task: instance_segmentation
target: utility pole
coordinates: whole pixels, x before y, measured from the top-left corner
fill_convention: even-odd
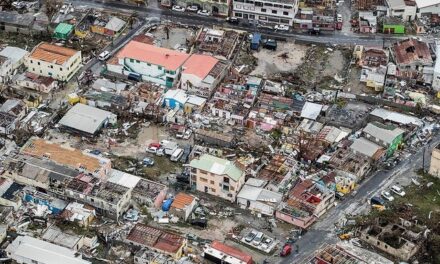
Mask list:
[[[425,173],[425,155],[426,147],[423,147],[422,166],[423,166],[422,169],[423,173]]]

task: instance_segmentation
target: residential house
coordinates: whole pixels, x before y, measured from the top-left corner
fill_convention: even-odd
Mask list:
[[[388,16],[395,17],[399,17],[403,19],[405,21],[411,21],[416,19],[417,8],[416,3],[414,0],[386,0],[386,3],[388,7]]]
[[[440,15],[440,0],[415,0],[417,7],[417,16],[420,17],[427,15],[435,14]]]
[[[190,216],[195,208],[197,204],[197,200],[194,196],[181,192],[174,197],[174,198],[170,208],[169,213],[175,216],[184,221],[187,221]]]
[[[253,212],[269,216],[273,216],[278,205],[282,200],[282,194],[277,192],[271,191],[264,188],[268,181],[254,178],[250,178],[243,186],[237,196],[237,202],[241,208],[250,210]]]
[[[48,94],[58,86],[58,82],[54,79],[51,77],[47,77],[38,75],[34,73],[29,72],[25,72],[17,75],[13,77],[13,81],[17,86],[26,88],[38,91],[44,93]]]
[[[207,154],[204,154],[199,157],[192,160],[189,165],[191,173],[190,180],[191,186],[195,186],[196,190],[220,197],[235,203],[237,194],[238,194],[245,181],[245,172],[240,168],[234,162]]]
[[[106,158],[88,153],[66,146],[44,140],[44,139],[33,137],[19,150],[21,154],[43,160],[48,160],[60,165],[77,170],[101,179],[105,181],[107,178],[107,174],[111,167],[111,161]]]
[[[171,257],[176,260],[180,259],[183,255],[183,250],[185,247],[187,242],[185,238],[179,235],[167,232],[153,227],[138,223],[131,229],[124,241],[129,244],[138,246],[162,253],[167,255]]]
[[[29,72],[42,76],[54,78],[59,81],[69,81],[80,68],[82,61],[81,52],[70,48],[62,47],[53,44],[42,42],[37,45],[25,59],[25,64]]]
[[[227,17],[229,14],[229,9],[231,2],[231,0],[223,0],[219,1],[211,0],[196,0],[198,1],[191,0],[193,1],[185,0],[179,0],[175,2],[179,5],[183,7],[194,5],[198,6],[201,9],[207,10],[213,14],[215,16]],[[164,2],[168,1],[170,0],[164,0]]]
[[[429,169],[429,173],[434,176],[440,178],[440,145],[438,145],[432,150],[430,166]]]
[[[391,48],[391,54],[400,72],[410,71],[413,70],[418,71],[422,71],[424,67],[433,65],[433,61],[431,55],[430,49],[427,43],[411,38],[395,43]]]
[[[123,47],[121,51],[117,53],[115,60],[110,59],[107,63],[107,69],[118,74],[137,77],[141,80],[148,81],[165,86],[169,88],[173,87],[179,80],[182,70],[184,62],[191,56],[181,52],[152,45],[132,40]]]
[[[13,79],[10,77],[13,76],[14,71],[21,66],[24,62],[25,57],[29,54],[27,51],[17,47],[8,46],[0,51],[0,83],[6,83]]]
[[[5,250],[7,256],[18,263],[28,264],[37,263],[52,263],[55,259],[58,263],[81,264],[90,264],[91,262],[82,259],[82,256],[75,251],[70,249],[47,242],[28,236],[18,236],[9,244]]]
[[[33,27],[36,19],[33,13],[24,13],[24,14],[16,12],[6,11],[0,11],[0,29],[1,31],[18,33],[23,34],[30,35],[41,32],[37,28]]]
[[[283,0],[263,0],[254,2],[242,0],[232,0],[232,16],[237,18],[265,23],[269,23],[284,24],[292,26],[294,17],[298,10],[299,1],[295,0],[281,1]]]
[[[61,218],[70,222],[76,223],[80,226],[87,228],[93,221],[95,218],[96,213],[94,208],[91,206],[84,204],[76,202],[72,202],[70,203],[69,203],[61,214]]]
[[[378,122],[369,123],[363,130],[363,131],[366,138],[386,148],[387,156],[391,156],[396,151],[399,146],[403,141],[403,135],[405,132],[404,130],[394,126],[395,125],[386,125]]]
[[[104,28],[104,34],[109,36],[114,37],[120,34],[126,27],[127,23],[123,20],[115,16],[112,16],[107,23]]]
[[[363,137],[357,139],[355,139],[351,145],[350,148],[355,154],[359,153],[362,154],[375,161],[377,161],[381,159],[385,156],[386,152],[381,146],[375,143],[374,143]]]
[[[361,57],[359,61],[359,65],[363,68],[377,68],[381,66],[387,66],[389,58],[389,52],[382,49],[372,48],[366,48],[364,49],[363,49]]]
[[[180,89],[169,89],[163,96],[163,105],[171,109],[183,109],[185,104],[188,100],[188,96],[184,90]]]
[[[334,168],[336,173],[335,178],[336,188],[338,192],[347,193],[354,189],[354,184],[358,182],[366,176],[370,171],[372,167],[372,160],[367,156],[359,152],[355,152],[350,148],[341,147],[331,157],[328,162],[331,167]]]
[[[237,249],[237,248],[229,246],[225,244],[218,241],[213,241],[211,244],[206,246],[203,253],[203,257],[208,260],[214,263],[220,263],[249,264],[253,264],[254,262],[252,256]]]
[[[193,54],[188,59],[184,64],[180,82],[181,84],[181,88],[191,94],[207,98],[211,96],[218,84],[222,79],[226,72],[227,65],[215,58],[209,55]]]
[[[69,24],[65,23],[59,23],[55,29],[54,32],[53,38],[60,40],[64,40],[65,41],[69,39],[74,30],[74,25]]]

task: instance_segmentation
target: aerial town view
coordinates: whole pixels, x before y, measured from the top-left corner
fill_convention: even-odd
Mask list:
[[[440,0],[0,0],[0,263],[53,264],[392,264],[440,264]]]

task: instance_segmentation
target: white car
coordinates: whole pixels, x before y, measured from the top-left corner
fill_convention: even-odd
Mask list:
[[[382,191],[381,194],[381,196],[385,199],[389,201],[393,201],[394,199],[394,197],[387,191]]]
[[[398,195],[403,197],[406,194],[402,188],[396,185],[394,185],[391,187],[391,191],[397,194]]]
[[[155,146],[151,146],[147,148],[146,151],[147,152],[151,153],[156,154],[156,153],[159,148],[158,148]]]
[[[289,26],[285,25],[275,25],[274,28],[275,30],[284,31],[289,31]]]
[[[337,22],[342,22],[342,15],[341,14],[337,14]]]
[[[193,5],[189,6],[187,6],[186,10],[190,12],[197,12],[199,8],[197,7],[199,6]]]
[[[187,140],[191,137],[192,133],[192,130],[188,129],[187,129],[184,134],[183,137],[183,139]]]
[[[108,51],[103,51],[100,55],[99,53],[98,59],[101,61],[103,61],[109,58],[110,56],[110,52]]]
[[[205,10],[200,10],[196,13],[203,16],[210,16],[211,14],[209,11]]]
[[[172,8],[173,11],[181,12],[185,12],[185,9],[183,7],[176,5],[175,4]]]

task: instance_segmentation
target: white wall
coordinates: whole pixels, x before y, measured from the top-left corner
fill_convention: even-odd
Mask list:
[[[234,0],[232,5],[233,11],[233,16],[240,18],[246,18],[244,14],[248,14],[249,15],[248,19],[271,23],[279,23],[293,25],[293,19],[298,10],[298,1],[295,0],[294,4],[286,3],[283,1],[274,2],[272,1],[254,1],[262,4],[262,6],[256,5],[257,4],[246,3],[245,4],[246,0]],[[279,21],[270,21],[269,18],[275,19]],[[278,20],[283,18],[287,23]],[[272,13],[276,11],[276,14]],[[289,7],[291,8],[284,8]]]
[[[80,50],[62,65],[57,64],[39,60],[31,57],[26,57],[25,64],[29,72],[31,72],[41,76],[50,77],[60,81],[66,81],[70,80],[73,76],[79,69],[81,65],[82,59]]]

